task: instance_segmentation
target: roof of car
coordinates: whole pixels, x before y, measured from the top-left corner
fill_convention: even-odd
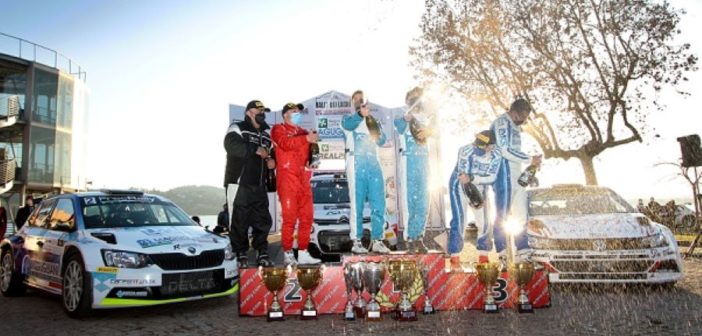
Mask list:
[[[106,196],[134,196],[139,197],[144,196],[155,197],[161,200],[167,200],[159,195],[143,193],[143,191],[128,190],[104,189],[102,190],[93,190],[89,191],[58,195],[50,197],[48,198],[62,197],[81,198],[85,197]]]

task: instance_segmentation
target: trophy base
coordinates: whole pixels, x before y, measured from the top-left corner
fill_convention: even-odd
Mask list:
[[[301,312],[300,319],[303,320],[313,320],[317,319],[317,311],[315,310],[304,310],[304,308]]]
[[[344,320],[349,321],[355,321],[356,319],[356,315],[354,311],[353,310],[351,311],[346,311],[344,314]]]
[[[434,314],[436,311],[433,306],[424,306],[422,313],[425,315],[432,314]]]
[[[367,321],[378,321],[382,320],[381,312],[379,311],[367,311],[366,318]]]
[[[267,315],[267,321],[269,322],[280,321],[285,321],[283,311],[275,311],[273,312],[269,311]]]
[[[398,310],[397,312],[396,310],[396,315],[395,319],[399,321],[416,321],[418,320],[417,316],[417,312],[413,310],[405,311]]]
[[[487,313],[498,313],[499,311],[497,304],[485,304],[484,308],[484,312]]]
[[[518,313],[534,313],[533,305],[530,303],[520,303],[517,305],[517,309]]]
[[[366,315],[366,313],[365,308],[355,307],[354,306],[353,310],[356,316],[357,316],[361,317]]]

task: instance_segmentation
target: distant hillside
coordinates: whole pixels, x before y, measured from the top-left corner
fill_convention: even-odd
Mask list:
[[[146,190],[146,192],[163,196],[171,200],[184,210],[190,215],[216,215],[220,212],[225,201],[225,196],[224,189],[211,186],[182,186],[167,191],[151,190]]]

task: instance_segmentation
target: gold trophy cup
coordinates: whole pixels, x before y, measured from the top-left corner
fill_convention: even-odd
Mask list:
[[[413,284],[416,276],[417,268],[415,260],[397,260],[390,260],[388,268],[390,275],[395,286],[399,288],[401,293],[401,298],[397,305],[396,314],[396,319],[402,321],[417,321],[417,313],[414,307],[410,301],[408,291]]]
[[[532,313],[534,312],[532,304],[529,301],[525,287],[533,277],[535,272],[533,264],[528,262],[523,262],[514,264],[511,269],[511,275],[517,284],[520,289],[520,292],[517,303],[517,309],[519,313]]]
[[[366,320],[371,321],[381,320],[381,306],[375,298],[377,294],[381,289],[385,276],[386,271],[384,264],[376,262],[366,262],[363,274],[363,279],[364,285],[370,295],[370,299],[366,307]]]
[[[494,298],[492,294],[492,290],[493,286],[496,282],[499,274],[499,263],[483,263],[476,266],[478,280],[482,283],[485,289],[484,312],[487,313],[497,313],[499,310]]]
[[[307,293],[307,298],[301,311],[301,319],[304,320],[317,319],[317,312],[312,297],[312,291],[318,286],[322,279],[324,270],[323,267],[312,267],[306,266],[304,267],[298,267],[296,271],[298,282],[300,286]]]
[[[427,266],[421,265],[421,272],[423,287],[424,301],[423,314],[432,314],[436,312],[433,306],[430,298],[428,294],[429,280],[429,274],[430,270]]]
[[[278,291],[285,287],[288,275],[288,270],[284,268],[266,267],[259,267],[258,274],[267,289],[273,293],[273,300],[267,315],[269,321],[284,321],[284,314],[278,298]]]

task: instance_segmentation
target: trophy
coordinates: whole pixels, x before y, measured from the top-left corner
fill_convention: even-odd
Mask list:
[[[398,303],[396,313],[396,318],[401,321],[417,321],[417,315],[413,305],[410,301],[408,292],[409,288],[413,285],[416,274],[416,263],[412,260],[401,260],[390,260],[388,269],[393,282],[400,289],[401,295],[400,301]]]
[[[423,284],[424,300],[423,314],[432,314],[436,312],[432,304],[428,294],[429,280],[429,268],[425,266],[421,266],[421,271],[422,280]]]
[[[381,320],[381,306],[375,298],[380,289],[385,277],[385,268],[383,264],[375,262],[366,262],[363,274],[363,283],[370,295],[370,300],[366,307],[366,320]]]
[[[317,311],[312,300],[312,292],[319,284],[323,276],[324,266],[320,267],[298,267],[296,271],[298,283],[303,290],[307,293],[307,299],[305,302],[301,311],[301,319],[303,320],[316,319],[317,315]]]
[[[517,304],[517,308],[519,313],[532,313],[534,312],[532,304],[529,301],[525,288],[526,284],[533,278],[535,272],[533,264],[528,262],[523,262],[521,263],[517,263],[513,265],[511,271],[511,275],[514,279],[520,289],[520,292]]]
[[[265,268],[261,266],[258,271],[258,274],[265,286],[269,291],[273,293],[273,301],[267,314],[269,323],[271,321],[284,321],[284,316],[283,311],[278,299],[278,291],[282,289],[285,285],[287,280],[288,270],[284,268],[267,267]]]
[[[485,313],[498,313],[498,307],[492,294],[492,287],[496,282],[498,277],[499,271],[499,265],[496,263],[484,263],[476,265],[477,275],[479,280],[483,285],[485,289],[485,293],[484,310]]]
[[[356,316],[363,315],[365,311],[366,303],[362,296],[363,290],[364,289],[363,274],[365,266],[363,262],[358,262],[350,264],[350,275],[353,287],[355,289],[357,298],[354,304],[354,309],[356,313]]]
[[[344,313],[344,319],[351,321],[356,319],[352,297],[352,294],[354,287],[353,279],[351,271],[351,264],[346,264],[344,267],[344,276],[346,287],[346,291],[348,299]]]

